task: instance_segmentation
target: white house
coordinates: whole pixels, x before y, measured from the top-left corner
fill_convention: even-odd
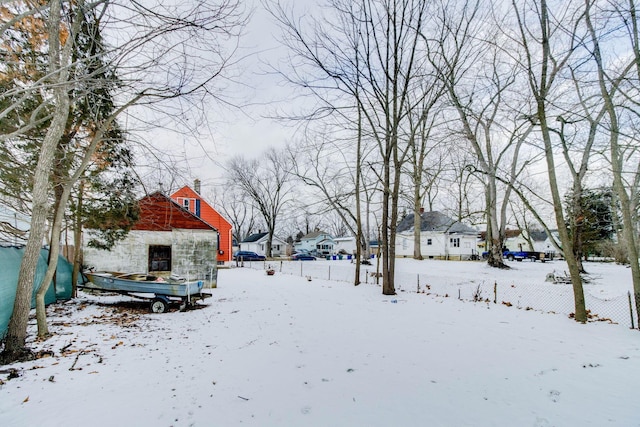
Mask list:
[[[527,251],[531,250],[539,252],[543,252],[548,255],[552,255],[557,251],[546,231],[506,230],[506,237],[504,246],[511,251]],[[559,241],[558,231],[554,230],[553,229],[552,234],[555,240]],[[533,249],[530,246],[529,240],[526,238],[528,232],[530,235],[530,240],[533,245]]]
[[[355,254],[357,249],[356,246],[356,238],[352,236],[348,236],[344,237],[340,237],[334,238],[334,249],[336,253]]]
[[[535,251],[545,252],[547,256],[552,258],[557,254],[557,249],[554,245],[551,238],[548,235],[546,231],[532,231],[531,235],[533,242]],[[550,230],[554,241],[557,242],[560,242],[559,233],[557,230]]]
[[[240,250],[255,252],[262,255],[266,255],[266,249],[268,237],[268,233],[264,232],[259,232],[251,235],[241,242],[240,243]],[[272,244],[272,256],[279,256],[285,253],[286,249],[286,242],[279,238],[273,235]]]
[[[477,247],[478,231],[437,211],[421,212],[421,228],[420,239],[422,257],[430,259],[444,259],[467,260],[477,255]],[[396,257],[412,257],[414,253],[414,214],[408,214],[398,225],[396,243]]]
[[[505,238],[503,247],[510,251],[525,251],[536,250],[531,248],[529,242],[526,237],[526,233],[518,229],[514,230],[508,229],[505,232]]]
[[[335,253],[335,242],[332,236],[323,231],[315,231],[301,237],[300,241],[294,244],[294,249],[297,251],[307,251],[315,255],[320,256],[330,255]]]

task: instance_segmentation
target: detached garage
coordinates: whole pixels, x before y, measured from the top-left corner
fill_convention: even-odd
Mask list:
[[[84,264],[88,267],[103,271],[115,271],[127,273],[152,273],[158,276],[176,275],[191,280],[203,280],[211,286],[215,288],[217,272],[218,233],[216,229],[160,192],[156,192],[139,200],[140,218],[125,239],[119,242],[109,251],[89,247],[83,244]],[[91,230],[85,232],[90,235]]]

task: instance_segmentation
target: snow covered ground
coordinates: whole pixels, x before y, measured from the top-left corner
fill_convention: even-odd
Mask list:
[[[20,377],[9,379],[6,372],[0,375],[0,426],[468,426],[640,426],[637,392],[640,375],[640,332],[608,322],[575,323],[566,316],[505,305],[499,292],[498,303],[458,300],[457,289],[476,288],[480,282],[512,289],[536,286],[543,292],[568,286],[544,283],[547,271],[563,269],[561,264],[513,263],[517,270],[498,272],[480,263],[399,260],[399,294],[383,297],[379,286],[370,283],[355,287],[348,283],[348,261],[284,263],[272,277],[260,269],[236,268],[219,272],[219,286],[203,307],[184,313],[149,314],[145,303],[132,301],[124,297],[83,295],[80,299],[48,308],[53,338],[32,344],[44,356],[31,362],[0,367],[1,371],[16,369]],[[594,277],[585,292],[607,298],[623,297],[630,289],[629,271],[617,265],[588,265]],[[318,276],[326,274],[330,265],[333,282]]]

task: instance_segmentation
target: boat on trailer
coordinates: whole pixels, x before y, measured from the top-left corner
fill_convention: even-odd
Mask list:
[[[200,280],[194,281],[187,281],[183,278],[171,276],[167,279],[145,273],[132,273],[104,272],[83,272],[85,279],[80,287],[87,289],[124,294],[132,297],[151,300],[150,310],[155,313],[162,313],[168,311],[170,302],[179,302],[181,311],[189,308],[198,300],[202,300],[212,295],[203,291],[204,282]]]

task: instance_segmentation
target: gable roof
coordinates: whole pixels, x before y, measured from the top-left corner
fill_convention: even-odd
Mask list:
[[[522,235],[524,236],[522,230],[518,229],[506,229],[505,232],[505,238],[509,239],[512,238],[516,238]],[[486,239],[487,231],[485,230],[480,232],[480,237],[483,241],[484,240]]]
[[[233,249],[232,226],[231,222],[228,220],[215,209],[197,192],[188,186],[184,186],[169,196],[185,208],[185,199],[187,202],[188,210],[217,229],[219,232],[219,246],[218,261],[230,261]]]
[[[531,232],[530,230],[530,235],[533,241],[541,241],[539,242],[545,241],[548,237],[548,233],[544,230],[532,230]]]
[[[432,231],[448,233],[469,234],[478,234],[477,230],[436,211],[434,211],[421,213],[421,220],[420,231]],[[414,226],[414,214],[409,214],[399,222],[397,229],[397,233],[413,231]]]
[[[327,232],[319,230],[318,230],[311,232],[302,237],[301,236],[301,240],[310,240],[315,239],[320,236],[325,235],[330,236],[328,237],[332,239],[332,237]]]
[[[169,197],[158,191],[144,197],[138,201],[140,212],[140,218],[131,229],[134,230],[159,231],[170,231],[175,228],[188,229],[213,230],[217,231],[215,228],[178,204]]]
[[[542,230],[530,230],[529,234],[532,240],[536,242],[542,242],[546,240],[548,236],[546,231]],[[505,230],[506,238],[513,238],[518,237],[522,235],[524,237],[525,233],[521,230],[517,229],[516,230],[509,229]],[[486,238],[486,231],[480,231],[480,238],[485,241]]]
[[[248,243],[257,242],[268,234],[267,232],[262,232],[260,233],[256,233],[252,234],[242,241],[241,243]]]
[[[214,208],[198,193],[189,186],[184,186],[171,195],[172,200],[176,200],[179,198],[187,198],[196,200],[200,200],[201,206],[201,213],[200,217],[217,228],[227,228],[231,229],[232,225],[230,221],[227,219]]]

